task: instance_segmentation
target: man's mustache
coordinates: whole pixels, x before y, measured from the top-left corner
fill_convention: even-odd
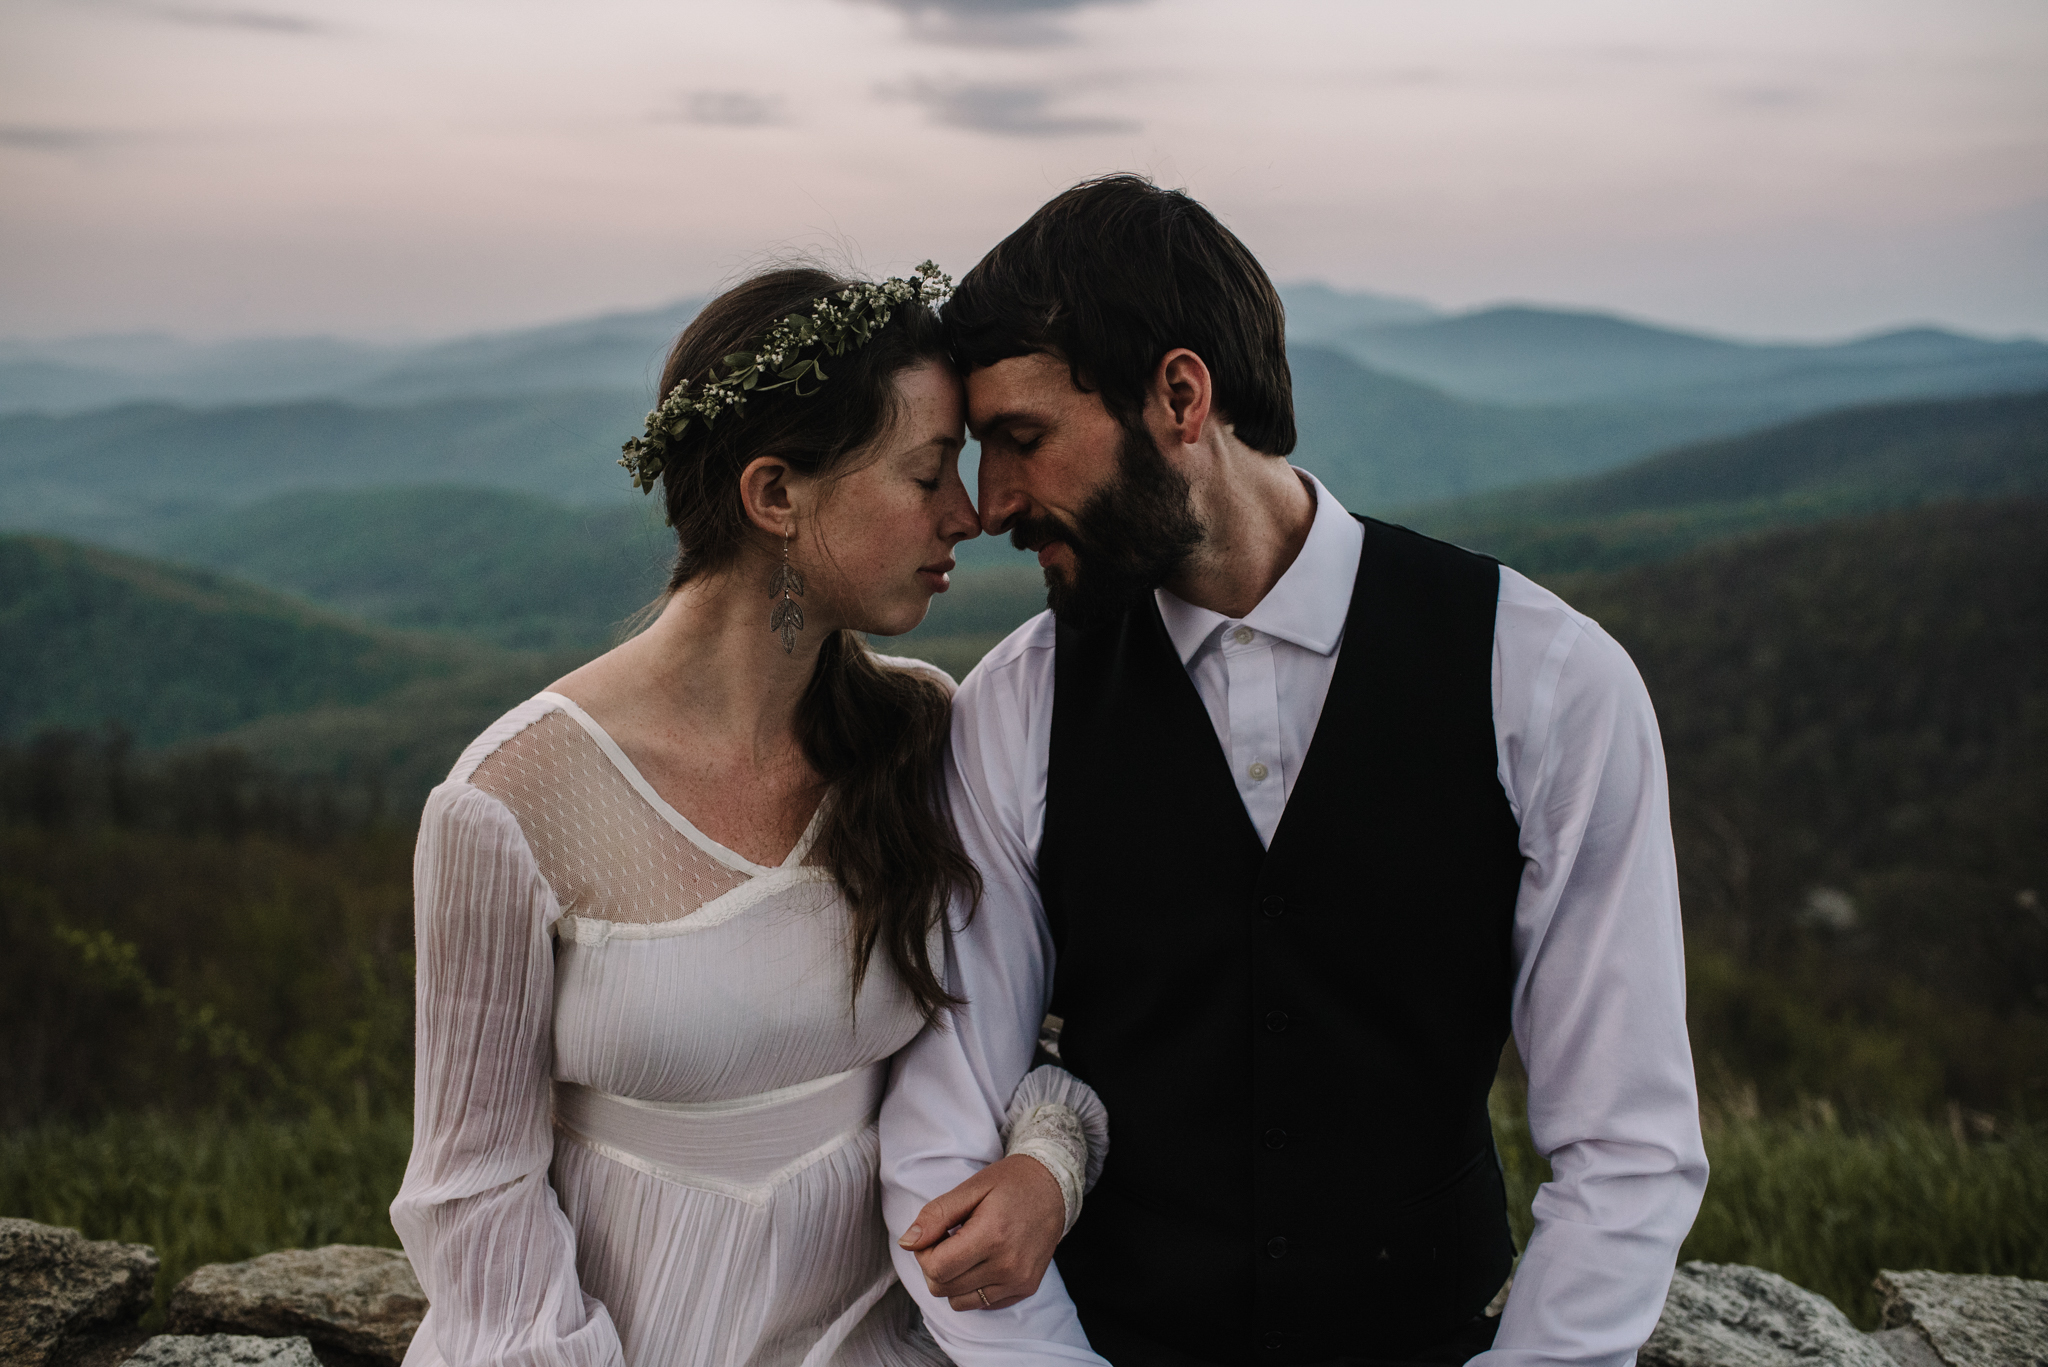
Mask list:
[[[1066,542],[1078,557],[1083,549],[1083,542],[1076,532],[1053,516],[1042,516],[1020,520],[1013,524],[1009,535],[1012,546],[1017,550],[1030,552],[1055,541]]]

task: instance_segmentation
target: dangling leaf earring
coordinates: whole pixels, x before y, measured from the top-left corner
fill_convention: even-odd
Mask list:
[[[783,559],[771,582],[771,598],[776,599],[769,618],[769,630],[780,635],[786,653],[793,653],[796,633],[804,628],[804,618],[801,606],[794,600],[806,592],[803,576],[789,563],[790,532],[785,530]]]

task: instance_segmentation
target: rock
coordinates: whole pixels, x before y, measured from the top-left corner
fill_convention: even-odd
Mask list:
[[[1641,1367],[1849,1367],[1897,1367],[1892,1357],[1858,1330],[1833,1303],[1774,1274],[1755,1267],[1695,1262],[1678,1267],[1659,1325],[1638,1355]]]
[[[149,1246],[85,1240],[79,1232],[21,1219],[0,1218],[0,1361],[15,1367],[42,1367],[63,1349],[97,1333],[120,1328],[138,1319],[151,1303],[160,1261]]]
[[[125,1367],[320,1367],[309,1342],[305,1337],[272,1338],[219,1333],[207,1335],[160,1335],[150,1338],[128,1359]]]
[[[1885,1297],[1883,1316],[1886,1329],[1911,1329],[1923,1334],[1945,1367],[2048,1367],[2048,1283],[2006,1276],[1880,1271],[1874,1284]]]
[[[316,1349],[397,1365],[427,1309],[426,1299],[405,1255],[397,1250],[334,1244],[318,1250],[281,1250],[242,1263],[206,1265],[178,1284],[168,1306],[168,1328],[177,1333],[249,1333],[271,1336],[304,1335]]]
[[[1899,1367],[1946,1367],[1926,1337],[1918,1328],[1902,1327],[1873,1332],[1869,1338],[1888,1353]]]

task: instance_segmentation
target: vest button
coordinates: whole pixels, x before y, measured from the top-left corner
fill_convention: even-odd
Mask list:
[[[1282,1344],[1284,1335],[1279,1331],[1275,1330],[1266,1332],[1263,1338],[1264,1346],[1269,1349],[1278,1349]]]
[[[1268,918],[1277,918],[1283,915],[1286,909],[1286,899],[1282,896],[1276,894],[1266,896],[1261,903],[1261,910],[1263,915]]]
[[[1282,1128],[1269,1128],[1264,1135],[1264,1142],[1267,1149],[1278,1150],[1284,1148],[1288,1138],[1287,1132]]]
[[[1288,1250],[1288,1240],[1284,1237],[1274,1237],[1267,1242],[1266,1251],[1271,1258],[1278,1259],[1284,1257]]]
[[[1283,1032],[1288,1028],[1289,1016],[1283,1011],[1275,1010],[1268,1013],[1265,1019],[1268,1032],[1278,1033]]]

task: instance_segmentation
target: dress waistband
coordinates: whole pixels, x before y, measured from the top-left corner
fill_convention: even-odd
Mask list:
[[[879,1061],[853,1070],[748,1097],[705,1103],[660,1103],[618,1096],[579,1084],[557,1081],[553,1088],[555,1126],[578,1143],[620,1163],[665,1180],[717,1190],[761,1205],[775,1188],[863,1131],[878,1114],[888,1063]]]

